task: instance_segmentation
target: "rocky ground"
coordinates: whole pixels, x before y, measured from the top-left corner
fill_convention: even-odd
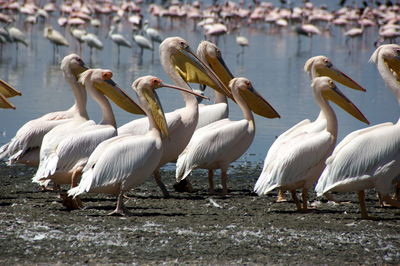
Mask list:
[[[274,203],[276,194],[259,198],[251,191],[260,170],[260,165],[237,166],[230,171],[229,186],[231,190],[228,197],[210,196],[207,191],[207,178],[205,172],[197,171],[191,179],[194,187],[199,190],[193,194],[172,192],[170,199],[164,199],[151,177],[144,185],[130,192],[126,205],[133,215],[126,217],[112,217],[105,215],[115,208],[115,198],[107,195],[86,195],[81,198],[86,206],[83,210],[68,211],[61,204],[56,192],[42,192],[30,181],[35,169],[24,167],[8,167],[0,163],[0,215],[1,219],[0,250],[0,261],[1,265],[18,264],[85,264],[179,264],[333,264],[400,264],[400,210],[392,208],[382,208],[378,206],[374,191],[367,193],[367,209],[377,220],[361,220],[356,194],[338,194],[334,197],[351,202],[343,204],[316,200],[312,194],[309,201],[317,208],[307,213],[296,212],[294,202]],[[163,176],[168,188],[172,190],[174,172],[164,171]]]

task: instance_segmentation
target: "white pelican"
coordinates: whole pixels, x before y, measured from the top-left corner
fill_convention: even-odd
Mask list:
[[[255,134],[255,125],[252,110],[261,109],[266,113],[269,118],[276,118],[280,115],[262,97],[253,87],[250,81],[244,78],[235,78],[230,81],[229,86],[233,94],[235,100],[243,112],[244,120],[234,121],[227,118],[215,122],[196,130],[187,146],[177,160],[176,173],[176,180],[178,182],[187,177],[192,170],[196,168],[209,169],[208,177],[210,188],[210,192],[214,194],[213,169],[221,169],[221,174],[222,194],[226,195],[228,191],[226,182],[227,178],[227,171],[229,164],[239,158],[248,148],[252,142]]]
[[[17,90],[10,85],[6,82],[0,79],[0,108],[9,109],[15,109],[15,107],[7,98],[18,96],[22,95],[20,91]],[[1,147],[0,149],[0,160],[1,158]]]
[[[119,214],[124,215],[129,213],[124,205],[123,200],[123,194],[133,188],[143,183],[145,179],[151,175],[154,170],[158,167],[163,151],[163,142],[167,141],[169,134],[167,124],[165,117],[154,90],[161,87],[167,87],[184,90],[188,93],[192,93],[191,91],[162,83],[160,79],[150,76],[146,76],[138,79],[134,82],[132,86],[136,91],[142,107],[149,119],[149,128],[146,134],[139,136],[128,136],[130,135],[117,136],[101,143],[91,155],[86,166],[83,170],[82,180],[78,186],[68,191],[68,195],[75,197],[86,192],[115,194],[118,195],[117,206],[115,210],[109,214]]]
[[[370,123],[352,102],[343,95],[329,77],[315,77],[312,82],[314,96],[326,119],[327,126],[323,131],[309,132],[303,131],[296,136],[286,140],[285,150],[281,148],[275,156],[274,164],[261,173],[255,186],[255,192],[260,195],[265,194],[275,189],[281,189],[290,191],[295,202],[298,210],[302,210],[302,208],[297,198],[296,189],[302,188],[303,206],[303,211],[307,209],[307,191],[314,183],[318,178],[325,166],[325,160],[330,155],[334,148],[336,141],[338,128],[336,115],[327,100],[332,101],[351,115],[363,122]]]
[[[39,163],[39,155],[40,147],[42,142],[43,136],[53,128],[70,120],[78,111],[78,105],[80,101],[86,99],[86,94],[83,87],[80,86],[77,81],[77,75],[81,73],[86,69],[82,60],[77,54],[71,54],[63,58],[61,64],[61,68],[65,78],[71,87],[75,96],[75,103],[68,110],[49,113],[26,123],[19,129],[14,137],[7,143],[0,148],[0,159],[7,157],[9,157],[9,164],[20,163],[32,166],[37,166]],[[85,95],[81,95],[83,92]]]
[[[355,131],[346,136],[337,146],[330,157],[326,161],[326,167],[321,176],[315,189],[318,196],[322,195],[330,191],[344,192],[357,191],[360,203],[361,215],[362,218],[368,218],[365,204],[364,193],[364,189],[374,188],[382,195],[383,200],[394,206],[400,207],[400,203],[390,198],[389,194],[391,190],[394,179],[400,175],[400,118],[396,124],[390,123],[384,123],[367,128]],[[400,104],[400,85],[398,82],[400,75],[400,46],[395,44],[389,44],[378,47],[369,60],[375,63],[382,77],[387,85],[395,94]]]
[[[160,46],[160,60],[164,70],[178,86],[190,89],[186,82],[198,83],[207,85],[216,90],[229,96],[231,95],[230,91],[206,64],[205,64],[193,53],[188,44],[184,39],[177,37],[171,37],[164,40]],[[198,120],[198,103],[195,96],[185,92],[181,92],[185,102],[185,107],[166,114],[166,118],[171,135],[169,139],[163,143],[164,151],[159,166],[154,173],[156,181],[165,196],[170,195],[161,180],[158,168],[169,162],[175,162],[179,155],[184,149],[189,142],[192,135],[196,128]],[[123,134],[144,135],[148,130],[148,120],[140,119],[131,122],[123,126],[118,129],[118,134]]]
[[[271,168],[275,167],[274,161],[275,162],[280,150],[285,150],[287,145],[291,145],[289,140],[304,132],[310,133],[311,132],[319,132],[325,130],[327,125],[324,113],[321,111],[316,120],[312,122],[308,118],[298,123],[280,135],[270,147],[266,156],[262,172],[269,172]],[[327,76],[344,85],[355,90],[366,91],[360,85],[338,69],[333,65],[330,59],[325,56],[314,56],[306,61],[304,67],[304,71],[309,73],[311,80],[316,77],[323,76]],[[277,202],[286,201],[283,194],[283,191],[279,189]]]
[[[89,69],[81,74],[79,80],[85,87],[100,106],[103,115],[101,123],[97,124],[93,121],[88,119],[86,108],[86,99],[80,99],[78,106],[78,111],[70,121],[54,128],[44,136],[40,152],[40,161],[38,170],[32,180],[33,182],[45,185],[51,180],[56,184],[71,184],[75,186],[83,168],[86,163],[88,158],[98,144],[107,139],[111,138],[117,134],[115,118],[110,104],[104,95],[106,95],[115,101],[115,95],[119,95],[124,100],[125,94],[116,85],[111,79],[113,73],[109,70],[97,69]],[[131,105],[136,105],[132,100]]]

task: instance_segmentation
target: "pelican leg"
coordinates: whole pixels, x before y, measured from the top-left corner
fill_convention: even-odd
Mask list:
[[[298,211],[301,211],[302,209],[301,205],[296,193],[296,190],[292,190],[290,191],[293,199],[296,205]]]
[[[79,209],[83,207],[83,205],[79,197],[78,196],[74,198],[63,194],[59,196],[62,198],[62,203],[66,208],[70,210]],[[71,188],[73,188],[77,186],[80,179],[82,173],[83,167],[78,167],[80,168],[75,169],[71,177]]]
[[[278,194],[276,202],[278,203],[283,202],[287,202],[287,199],[285,197],[284,191],[285,192],[283,189],[279,188],[278,190]]]
[[[302,211],[306,212],[308,209],[308,190],[305,188],[303,188],[302,191],[302,199],[303,203],[302,201],[303,204],[302,209],[303,207]]]
[[[364,219],[370,219],[370,217],[368,215],[366,208],[365,198],[365,194],[363,190],[359,190],[361,191],[358,191],[359,205],[360,203],[361,218]]]
[[[191,193],[193,192],[193,188],[188,177],[182,180],[178,183],[174,184],[173,186],[175,190],[175,191],[180,192],[187,192]]]
[[[388,195],[383,195],[385,196],[382,196],[383,201],[389,205],[393,207],[400,208],[400,202],[392,198]]]
[[[168,190],[166,188],[165,184],[162,182],[161,177],[159,170],[155,170],[153,174],[154,174],[154,177],[157,184],[161,190],[165,198],[168,198],[170,196]]]
[[[214,179],[214,173],[212,169],[209,169],[208,171],[208,175],[209,189],[209,193],[211,194],[215,194],[214,183],[213,177]]]
[[[396,189],[394,199],[398,201],[400,201],[400,183],[399,181],[396,185]]]
[[[227,181],[227,171],[221,169],[221,179],[222,191],[222,195],[224,196],[228,194]]]
[[[131,213],[129,211],[126,207],[123,201],[123,197],[124,193],[125,192],[121,191],[118,196],[117,199],[117,204],[116,209],[112,212],[107,215],[112,216],[127,216]]]

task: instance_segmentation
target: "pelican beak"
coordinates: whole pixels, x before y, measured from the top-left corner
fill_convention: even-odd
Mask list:
[[[146,90],[143,93],[144,98],[145,98],[149,105],[151,114],[157,127],[158,127],[163,137],[169,138],[169,133],[168,126],[166,120],[161,103],[160,102],[158,96],[155,92],[155,91],[151,92]]]
[[[331,90],[324,92],[324,95],[327,99],[332,101],[348,113],[357,119],[369,125],[369,121],[367,119],[357,107],[335,86]]]
[[[3,97],[8,98],[16,96],[18,96],[22,95],[20,91],[17,90],[10,85],[6,82],[0,79],[0,95],[1,93]]]
[[[240,95],[246,102],[251,110],[255,113],[261,116],[268,118],[280,118],[280,116],[276,110],[253,88],[255,87],[250,87],[249,89],[245,90],[240,90]]]
[[[397,56],[390,59],[385,59],[385,62],[391,71],[395,73],[397,77],[397,80],[400,81],[400,56]]]
[[[210,67],[199,59],[195,53],[188,47],[179,49],[178,52],[171,55],[171,59],[174,65],[175,69],[182,78],[187,82],[202,84],[206,85],[227,96],[233,99],[232,94],[229,89],[219,78]]]
[[[366,91],[364,88],[348,76],[347,75],[336,68],[331,64],[325,68],[321,68],[317,69],[317,73],[321,76],[325,76],[329,77],[345,86],[355,90]]]
[[[109,98],[122,109],[130,113],[137,114],[145,114],[143,110],[120,88],[118,86],[111,78],[112,75],[111,72],[105,72],[103,76],[103,80],[101,81],[94,82],[94,86],[97,90],[101,92]]]
[[[15,106],[10,102],[8,100],[1,92],[0,94],[0,108],[9,109],[15,109]]]
[[[210,65],[212,70],[214,71],[224,84],[225,86],[229,88],[229,83],[234,77],[225,63],[221,55],[217,55],[217,58],[211,57],[206,54],[206,59],[209,64]]]
[[[160,87],[163,87],[170,88],[182,91],[195,95],[197,97],[204,98],[202,99],[210,100],[210,98],[206,96],[199,94],[191,90],[190,90],[183,88],[168,84],[162,83],[161,82]]]
[[[81,64],[73,67],[71,69],[72,74],[76,77],[77,81],[79,76],[79,75],[85,71],[88,70],[88,69],[83,62]]]

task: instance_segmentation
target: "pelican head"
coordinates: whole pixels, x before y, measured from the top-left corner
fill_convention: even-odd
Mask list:
[[[197,56],[191,49],[187,41],[179,37],[168,37],[160,45],[160,58],[164,66],[166,60],[170,60],[171,63],[175,71],[179,74],[181,78],[187,82],[202,84],[206,85],[229,97],[234,98],[228,88],[219,78],[210,67],[201,60]]]
[[[73,75],[77,79],[80,74],[87,70],[83,61],[80,56],[79,56],[75,54],[69,54],[62,59],[61,64],[61,69],[62,69],[64,73]]]
[[[86,86],[88,85],[91,86],[101,93],[106,96],[110,99],[121,108],[126,111],[131,113],[138,114],[144,114],[144,111],[111,79],[113,75],[111,70],[101,69],[88,69],[79,75],[79,82]]]
[[[276,110],[256,91],[252,84],[248,79],[244,78],[235,78],[230,81],[229,86],[234,94],[239,94],[241,98],[245,101],[250,109],[255,113],[268,118],[280,118],[280,116]]]
[[[197,54],[198,54],[200,59],[209,64],[211,68],[218,76],[224,84],[228,87],[230,80],[234,78],[233,74],[232,74],[222,58],[220,49],[214,44],[208,41],[202,41],[199,45],[197,50]]]
[[[324,99],[332,101],[344,110],[357,119],[369,125],[369,122],[358,108],[339,90],[336,86],[334,82],[331,78],[325,76],[323,77],[318,77],[314,78],[311,85],[314,90],[314,94],[318,97],[323,97]]]
[[[329,58],[325,56],[314,56],[306,61],[304,68],[304,72],[309,72],[312,78],[319,76],[325,76],[329,77],[338,82],[348,87],[353,89],[363,91],[367,91],[363,87],[353,80],[348,76],[335,67],[334,66]]]
[[[161,104],[155,90],[162,87],[166,87],[183,91],[190,93],[198,97],[209,99],[206,97],[189,90],[165,83],[160,79],[156,77],[152,76],[144,76],[137,79],[133,82],[132,87],[136,92],[141,99],[141,103],[142,102],[148,103],[141,107],[148,110],[149,114],[153,117],[154,122],[161,132],[164,137],[169,137],[168,127]]]

